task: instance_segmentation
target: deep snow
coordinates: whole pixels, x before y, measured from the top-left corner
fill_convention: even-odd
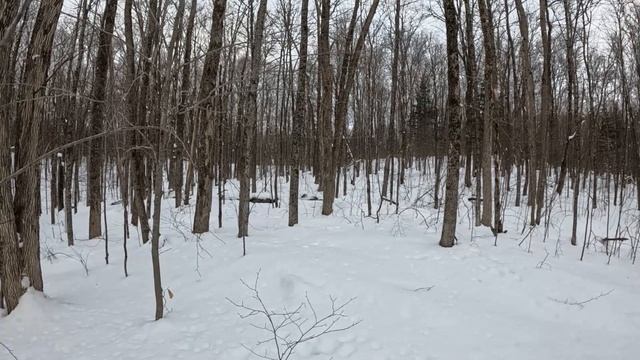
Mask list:
[[[56,225],[50,226],[48,213],[41,217],[45,295],[29,291],[14,314],[0,318],[0,340],[21,360],[188,359],[254,359],[247,347],[261,354],[273,350],[272,344],[255,345],[269,335],[259,329],[266,322],[259,318],[242,319],[231,301],[253,305],[250,292],[241,282],[241,278],[251,285],[260,271],[259,293],[271,311],[293,310],[308,297],[318,314],[328,312],[333,297],[340,303],[352,299],[340,324],[360,323],[346,331],[333,333],[298,346],[291,359],[635,359],[640,352],[640,281],[638,266],[631,263],[627,246],[609,262],[599,243],[587,248],[584,261],[579,261],[581,246],[572,247],[568,242],[572,217],[564,215],[570,208],[570,197],[561,196],[554,205],[549,233],[544,243],[542,226],[533,232],[530,251],[527,240],[519,247],[526,208],[509,207],[505,213],[507,233],[499,235],[497,247],[489,230],[469,227],[471,205],[466,200],[470,192],[460,195],[464,202],[459,209],[458,245],[451,249],[438,248],[441,212],[434,210],[429,194],[407,209],[429,186],[415,173],[401,190],[406,203],[400,206],[401,215],[394,215],[394,205],[383,205],[380,223],[363,215],[366,205],[363,181],[354,189],[350,184],[348,196],[337,200],[333,217],[320,216],[320,201],[300,201],[300,225],[287,228],[287,185],[281,177],[281,209],[267,204],[253,204],[246,256],[242,258],[242,242],[236,238],[236,202],[228,200],[224,208],[224,228],[217,229],[216,207],[211,218],[213,232],[197,238],[190,231],[193,207],[173,208],[173,197],[163,201],[161,249],[162,281],[166,296],[166,318],[153,322],[153,288],[149,245],[139,245],[135,227],[129,242],[129,277],[125,279],[122,268],[122,206],[108,204],[110,264],[104,264],[104,241],[85,240],[88,211],[83,206],[75,217],[77,244],[72,250],[64,244],[63,212]],[[601,237],[606,231],[606,215],[601,208],[595,212],[593,233]],[[637,234],[637,211],[625,210],[623,224]],[[582,245],[586,215],[586,197],[582,200],[578,244]],[[308,175],[302,179],[303,193],[312,194],[314,186]],[[13,359],[9,353],[0,347],[0,359]],[[226,186],[232,195],[237,190],[232,182]],[[307,317],[312,316],[308,306],[301,311]],[[505,202],[513,204],[513,194]]]

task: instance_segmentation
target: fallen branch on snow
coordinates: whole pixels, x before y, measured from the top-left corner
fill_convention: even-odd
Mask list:
[[[549,298],[553,301],[563,304],[580,307],[581,309],[584,308],[585,304],[596,300],[608,295],[612,293],[615,289],[611,289],[611,290],[602,293],[597,296],[587,299],[583,301],[576,301],[567,299],[563,300],[558,299],[554,298]]]

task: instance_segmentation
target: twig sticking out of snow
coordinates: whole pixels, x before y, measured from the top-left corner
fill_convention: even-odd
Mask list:
[[[331,333],[346,331],[360,324],[359,320],[342,326],[341,321],[347,317],[344,310],[356,298],[352,298],[339,304],[336,299],[330,296],[331,306],[331,311],[324,315],[319,315],[309,298],[306,294],[305,301],[292,310],[286,308],[276,311],[269,308],[262,299],[258,289],[260,271],[258,271],[255,281],[252,286],[241,279],[242,284],[251,291],[254,305],[247,304],[243,301],[239,303],[226,298],[229,302],[240,310],[239,316],[243,319],[257,317],[262,318],[262,325],[252,324],[250,325],[269,334],[265,339],[259,340],[254,347],[242,346],[255,356],[266,360],[286,360],[290,358],[298,345],[318,338]],[[275,349],[265,349],[263,353],[258,353],[258,348],[270,342]],[[305,309],[311,313],[308,317],[302,313]],[[271,354],[275,351],[275,355]]]
[[[424,291],[429,291],[435,287],[435,285],[431,285],[433,286],[424,287],[420,287],[412,290],[415,292]]]
[[[539,262],[536,266],[536,268],[541,269],[546,265],[548,266],[550,265],[546,264],[546,260],[548,259],[549,255],[549,253],[545,247],[545,252],[546,254],[542,261]]]
[[[558,299],[554,298],[549,298],[553,301],[564,304],[573,306],[577,306],[582,309],[587,303],[594,301],[608,295],[612,293],[615,289],[612,289],[606,292],[603,292],[596,296],[585,300],[583,301],[576,301],[567,299],[563,300]]]

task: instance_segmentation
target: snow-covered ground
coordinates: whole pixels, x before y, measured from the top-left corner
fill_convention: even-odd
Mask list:
[[[50,226],[48,214],[41,216],[45,293],[27,292],[14,314],[0,318],[0,341],[21,360],[190,359],[255,359],[257,354],[275,357],[274,342],[258,343],[272,336],[261,328],[268,324],[265,317],[247,315],[238,305],[260,308],[250,289],[255,283],[266,308],[276,313],[276,321],[285,318],[279,315],[297,309],[303,330],[312,325],[314,310],[318,317],[331,313],[331,305],[347,304],[334,329],[348,328],[297,345],[290,359],[581,359],[637,359],[640,353],[640,271],[630,260],[628,247],[609,261],[600,244],[588,246],[583,262],[579,261],[586,219],[586,195],[581,203],[579,246],[573,248],[568,242],[571,224],[570,199],[564,195],[555,202],[545,243],[543,227],[536,229],[520,246],[527,209],[510,206],[505,213],[507,233],[499,236],[496,247],[490,231],[468,226],[472,215],[466,192],[459,210],[458,245],[448,250],[438,247],[441,213],[434,209],[430,193],[415,202],[428,188],[422,177],[414,174],[402,188],[404,202],[395,216],[395,205],[383,205],[379,223],[363,214],[366,204],[362,180],[355,189],[350,185],[348,196],[337,200],[333,217],[320,216],[321,201],[300,201],[300,225],[287,227],[287,186],[282,178],[281,209],[267,204],[253,204],[246,256],[242,257],[242,242],[236,238],[236,201],[226,201],[223,229],[217,229],[216,207],[212,216],[212,233],[197,238],[190,233],[193,206],[174,210],[172,197],[163,201],[161,249],[162,282],[166,300],[166,317],[155,323],[150,245],[139,245],[134,227],[129,245],[129,277],[123,277],[122,206],[108,205],[110,265],[104,265],[104,241],[86,241],[88,210],[82,207],[75,218],[77,245],[72,249],[65,247],[63,222]],[[594,235],[606,236],[606,212],[597,209],[592,227]],[[637,212],[631,209],[623,212],[623,225],[637,236]],[[312,178],[305,176],[301,193],[313,194]],[[293,338],[298,330],[292,325],[280,330],[280,336]],[[611,208],[610,232],[617,226],[617,209]],[[0,348],[0,359],[14,359],[4,348]],[[235,185],[226,184],[233,196]],[[504,201],[513,204],[513,193]]]

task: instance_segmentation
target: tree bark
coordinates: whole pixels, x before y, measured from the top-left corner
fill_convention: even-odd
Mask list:
[[[323,185],[323,202],[322,215],[331,215],[333,208],[335,185],[334,181],[343,144],[346,119],[350,94],[354,83],[355,74],[364,43],[380,0],[373,0],[356,41],[355,45],[351,51],[346,50],[352,48],[353,37],[355,30],[359,0],[357,0],[347,34],[345,47],[345,53],[343,57],[336,90],[336,100],[334,118],[334,130],[331,132],[331,115],[322,114],[329,123],[325,124],[327,133],[333,134],[325,145],[325,151],[331,151],[329,158],[326,162]],[[327,82],[323,88],[323,112],[330,111],[332,100],[325,100],[325,96],[331,98],[332,93],[326,94],[327,90],[331,91],[331,80],[325,80],[326,76],[331,78],[330,64],[325,68],[329,73],[323,72],[322,79]],[[319,52],[324,53],[326,48],[326,56],[329,57],[328,44],[324,44]],[[324,59],[323,63],[328,63],[330,59]],[[328,19],[326,24],[321,25],[328,27]],[[325,11],[323,3],[323,12]]]
[[[447,105],[449,140],[447,163],[447,171],[445,201],[445,205],[443,223],[443,227],[439,244],[443,247],[452,247],[455,242],[455,233],[457,220],[458,202],[459,168],[460,144],[460,116],[459,71],[458,48],[458,24],[456,7],[453,0],[444,0],[444,7],[446,31],[447,51],[447,82],[448,86]]]
[[[553,90],[551,80],[551,34],[550,23],[548,20],[548,7],[547,0],[540,0],[540,27],[543,50],[543,69],[541,85],[541,95],[539,129],[539,133],[538,137],[541,141],[542,146],[537,166],[539,173],[536,193],[537,197],[536,202],[537,203],[535,224],[540,224],[544,202],[546,185],[546,168],[549,151],[549,142],[547,138],[552,115],[551,112]],[[550,137],[555,138],[555,134]]]
[[[175,204],[176,208],[182,205],[184,166],[183,158],[186,150],[182,148],[182,144],[188,143],[185,139],[185,120],[186,116],[189,111],[189,96],[191,89],[191,57],[193,36],[195,20],[195,16],[197,9],[197,0],[192,0],[187,25],[185,39],[182,72],[182,78],[178,111],[176,121],[176,135],[182,142],[176,145],[178,149],[176,154],[175,165],[176,170],[174,182]]]
[[[293,121],[292,146],[292,168],[290,184],[289,209],[289,216],[288,225],[293,226],[298,223],[298,199],[299,195],[300,157],[300,153],[302,152],[301,143],[306,111],[306,87],[307,77],[306,73],[307,69],[307,54],[309,27],[308,26],[308,0],[302,0],[301,15],[301,33],[298,72],[298,85],[295,103],[295,111]]]
[[[29,167],[26,171],[17,177],[14,204],[17,227],[23,243],[23,257],[25,265],[25,271],[34,289],[43,291],[43,284],[40,261],[39,224],[39,190],[40,168],[39,164],[32,165],[38,155],[39,136],[45,111],[47,76],[51,58],[53,40],[62,6],[62,0],[42,0],[34,24],[31,38],[26,57],[17,113],[21,126],[16,156],[18,167]]]
[[[318,121],[320,130],[320,141],[319,154],[326,154],[330,152],[333,133],[331,122],[331,118],[333,106],[333,72],[331,64],[330,43],[329,44],[330,15],[331,7],[330,0],[322,0],[319,17],[318,46],[318,68],[320,88],[321,91],[318,96],[320,100]],[[322,214],[327,215],[331,214],[333,201],[328,199],[333,197],[333,173],[328,174],[330,165],[327,158],[322,164],[322,180],[321,184],[323,193],[323,201]]]
[[[213,153],[215,145],[214,132],[215,125],[221,119],[214,113],[218,81],[218,71],[223,43],[224,23],[224,17],[226,6],[226,0],[215,0],[214,5],[209,46],[202,74],[198,102],[199,111],[198,111],[200,135],[198,141],[196,160],[198,173],[196,206],[194,218],[193,233],[199,234],[209,231],[209,224],[212,202],[213,176]]]
[[[465,127],[466,155],[465,186],[471,187],[471,176],[472,172],[476,173],[475,177],[477,182],[481,181],[477,163],[479,162],[476,149],[477,145],[476,132],[476,128],[478,120],[477,111],[478,105],[476,100],[477,94],[476,76],[477,72],[474,32],[473,27],[473,9],[470,0],[464,0],[465,18],[465,37],[466,41],[464,50],[464,54],[466,59],[465,66],[466,87],[465,92],[465,116],[466,120]],[[481,202],[476,200],[476,211],[479,223],[480,208]],[[477,193],[476,198],[481,196]],[[473,171],[471,165],[473,163]]]
[[[251,44],[251,61],[249,81],[249,86],[246,97],[246,111],[243,120],[242,128],[244,132],[240,171],[240,188],[238,220],[238,237],[242,238],[248,235],[249,207],[250,182],[252,172],[251,167],[256,165],[250,160],[251,151],[254,146],[257,117],[257,93],[263,59],[262,58],[262,51],[264,27],[267,9],[267,0],[260,0],[255,22],[253,25],[253,38]]]
[[[530,225],[535,225],[536,204],[537,199],[536,191],[537,177],[536,164],[537,160],[536,141],[535,99],[535,96],[531,63],[528,16],[524,8],[521,0],[515,0],[516,8],[519,21],[519,25],[522,42],[521,50],[522,68],[522,80],[521,82],[524,94],[524,107],[523,109],[525,121],[529,132],[528,140],[529,156],[527,171],[527,178],[525,181],[525,192],[528,188],[528,205],[531,207],[530,212]]]
[[[7,312],[11,313],[17,306],[23,291],[20,281],[21,272],[19,258],[18,238],[16,231],[11,186],[11,182],[0,183],[0,277],[1,291],[0,304],[5,300]],[[11,57],[11,48],[14,38],[14,29],[12,25],[18,14],[19,2],[15,0],[8,0],[0,13],[0,179],[7,177],[11,172],[11,159],[9,133],[10,116],[9,105],[11,101],[10,90],[13,84],[8,83]]]
[[[485,88],[484,95],[485,97],[483,115],[482,163],[482,203],[483,207],[482,212],[481,223],[486,226],[492,227],[493,204],[492,187],[492,174],[493,136],[494,108],[496,105],[496,60],[493,18],[490,0],[480,0],[478,1],[483,37],[483,42],[485,54],[484,84]]]
[[[105,114],[105,105],[107,78],[108,71],[111,61],[112,34],[114,27],[117,8],[117,0],[107,0],[104,11],[99,39],[98,51],[96,56],[95,65],[95,71],[92,94],[91,125],[91,134],[95,135],[100,133],[104,130]],[[88,164],[89,188],[89,204],[90,208],[89,221],[89,238],[92,239],[102,236],[101,226],[102,176],[101,171],[104,161],[104,150],[103,146],[104,138],[92,140],[91,145],[90,158]]]

